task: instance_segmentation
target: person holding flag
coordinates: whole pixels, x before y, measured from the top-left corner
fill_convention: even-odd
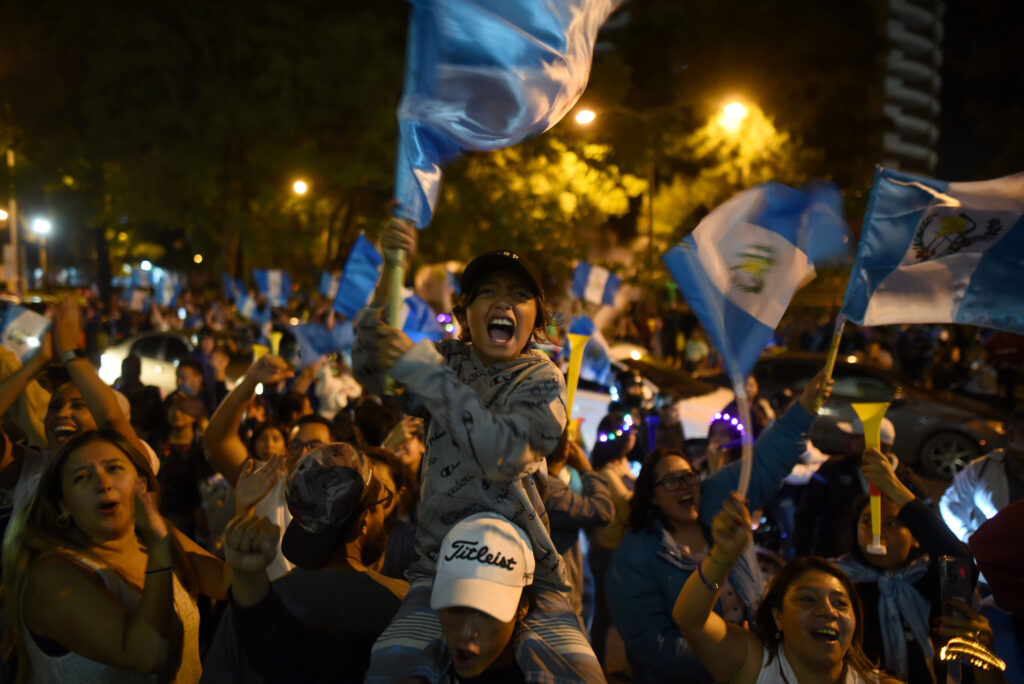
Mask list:
[[[566,424],[566,387],[559,369],[541,352],[529,348],[531,340],[544,335],[549,316],[539,275],[532,263],[513,251],[502,250],[478,256],[464,269],[454,313],[462,329],[461,339],[412,343],[406,334],[379,321],[377,308],[366,309],[358,321],[353,355],[355,376],[364,387],[426,421],[426,451],[423,463],[421,507],[416,536],[418,559],[406,573],[412,587],[394,621],[377,642],[367,682],[393,682],[416,676],[436,677],[431,667],[444,647],[440,622],[429,602],[441,542],[453,524],[473,513],[487,511],[504,516],[526,532],[535,554],[537,603],[524,620],[536,636],[519,664],[524,673],[537,669],[559,681],[604,681],[600,667],[567,596],[565,568],[550,535],[543,494],[547,487],[545,458],[557,448]],[[387,256],[395,247],[413,249],[416,232],[409,224],[394,219],[385,230],[381,240]],[[389,375],[399,386],[397,394],[387,395],[385,376]]]

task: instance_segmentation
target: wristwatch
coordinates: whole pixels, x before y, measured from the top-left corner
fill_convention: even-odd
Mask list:
[[[77,348],[69,349],[62,355],[60,360],[62,365],[66,365],[72,361],[78,359],[87,358],[87,354],[83,349]]]

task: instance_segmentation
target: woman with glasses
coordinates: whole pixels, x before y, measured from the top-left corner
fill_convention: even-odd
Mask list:
[[[682,452],[660,448],[645,458],[630,507],[629,530],[615,552],[605,583],[612,620],[625,642],[636,684],[678,680],[684,672],[689,682],[700,683],[713,681],[673,621],[672,612],[677,596],[690,575],[707,556],[711,545],[710,526],[729,492],[737,486],[741,463],[728,464],[702,482]],[[806,433],[813,419],[813,404],[823,376],[820,372],[804,389],[799,401],[762,433],[755,445],[753,470],[748,493],[752,510],[760,507],[780,486],[805,449]],[[747,547],[722,585],[721,596],[714,611],[731,623],[752,620],[764,583],[753,547]]]

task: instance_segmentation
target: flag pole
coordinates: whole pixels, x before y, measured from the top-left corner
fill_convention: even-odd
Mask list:
[[[845,318],[841,313],[837,317],[828,353],[825,364],[825,374],[822,382],[819,386],[814,402],[813,411],[815,415],[819,412],[825,400],[825,389],[832,377],[842,335],[844,330],[845,322]]]

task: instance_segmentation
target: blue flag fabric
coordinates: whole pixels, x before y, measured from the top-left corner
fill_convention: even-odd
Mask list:
[[[404,92],[398,111],[400,138],[396,169],[395,196],[399,203],[397,214],[422,228],[429,224],[438,195],[443,167],[462,150],[492,150],[508,147],[550,129],[572,108],[586,87],[597,29],[622,0],[417,0],[413,0],[408,38]]]
[[[575,270],[571,290],[572,296],[587,302],[604,305],[611,306],[618,291],[622,281],[607,269],[580,261]]]
[[[405,332],[414,343],[418,342],[423,339],[428,339],[439,342],[444,336],[443,324],[437,320],[437,314],[426,301],[414,294],[410,294],[403,302],[402,321],[401,330]]]
[[[226,300],[238,301],[243,295],[247,293],[247,289],[241,280],[235,280],[229,273],[222,273],[222,295]]]
[[[162,271],[158,276],[154,286],[154,295],[156,302],[159,306],[166,307],[174,306],[181,291],[181,287],[177,283],[175,277],[170,273],[166,271]]]
[[[380,275],[383,262],[383,257],[371,241],[360,233],[348,257],[337,290],[333,305],[335,312],[340,313],[353,320],[366,305],[373,293]]]
[[[271,305],[281,307],[286,305],[291,294],[292,286],[290,276],[281,269],[253,269],[254,281],[258,290]]]
[[[1024,172],[994,180],[960,183],[927,179],[878,167],[861,233],[861,238],[841,313],[847,319],[866,326],[900,323],[956,323],[995,328],[1024,335],[1024,300],[1019,293],[1024,264]]]
[[[851,239],[843,215],[838,188],[831,184],[820,184],[798,191],[777,183],[765,183],[734,196],[706,216],[692,233],[667,251],[662,258],[674,280],[722,356],[727,371],[732,378],[746,378],[771,337],[795,291],[815,277],[814,265],[846,255]]]
[[[593,322],[588,316],[581,314],[573,318],[570,323],[569,333],[589,336],[590,339],[585,348],[580,370],[580,378],[608,386],[611,382],[611,363],[608,345],[605,339]]]
[[[261,307],[253,294],[246,292],[241,295],[236,303],[236,309],[241,316],[255,323],[262,324],[270,320],[270,312],[269,307],[265,305]]]
[[[352,322],[346,321],[335,325],[329,331],[321,324],[301,324],[288,328],[295,336],[299,351],[298,368],[305,368],[311,365],[324,355],[350,350],[354,340],[354,330]]]
[[[145,288],[152,287],[154,283],[154,275],[152,269],[143,269],[140,267],[133,267],[131,275],[131,287],[136,288]]]
[[[325,270],[321,273],[318,290],[321,296],[332,300],[336,297],[341,277],[341,273],[332,273]]]

